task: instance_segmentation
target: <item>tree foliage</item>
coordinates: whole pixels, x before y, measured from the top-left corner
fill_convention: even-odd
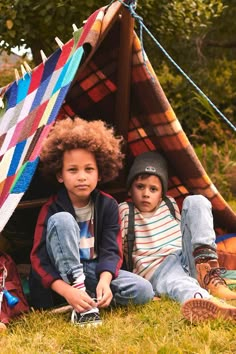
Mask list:
[[[136,12],[142,17],[145,25],[158,40],[175,61],[228,118],[235,123],[236,99],[235,87],[236,77],[236,51],[235,40],[236,24],[235,20],[236,10],[236,0],[138,0]],[[80,28],[88,16],[99,7],[107,5],[103,0],[43,0],[36,2],[32,0],[5,0],[0,2],[0,48],[10,51],[14,46],[30,48],[33,54],[34,63],[38,64],[41,60],[40,52],[41,48],[48,57],[58,46],[54,40],[57,35],[64,43],[71,38],[73,22]],[[230,137],[232,133],[227,125],[214,113],[206,102],[198,96],[194,88],[168,59],[149,37],[144,33],[144,47],[168,98],[184,128],[193,143],[201,143],[203,134],[209,142],[215,140],[224,141],[225,136]],[[136,30],[139,35],[139,26],[136,20]]]
[[[1,45],[6,50],[10,50],[16,46],[23,46],[32,50],[35,63],[38,64],[40,60],[39,54],[41,49],[49,56],[57,46],[54,39],[57,35],[62,41],[66,41],[72,36],[72,24],[75,23],[79,28],[82,24],[82,21],[88,17],[94,9],[104,5],[104,2],[100,0],[93,1],[61,0],[41,0],[36,2],[33,0],[5,0],[0,2],[0,42],[3,41]]]
[[[40,48],[47,54],[51,54],[56,45],[54,39],[57,35],[63,41],[67,41],[70,37],[72,33],[72,24],[75,23],[79,28],[83,21],[96,9],[107,4],[102,0],[65,0],[41,0],[37,2],[33,0],[5,0],[0,2],[0,40],[2,48],[9,51],[16,46],[24,46],[31,49],[36,63],[38,64]],[[214,16],[218,16],[222,10],[222,2],[218,0],[176,0],[168,3],[164,0],[159,1],[153,0],[139,0],[137,9],[144,19],[146,24],[159,36],[169,42],[173,42],[173,37],[186,38],[190,37],[192,32],[208,26]]]

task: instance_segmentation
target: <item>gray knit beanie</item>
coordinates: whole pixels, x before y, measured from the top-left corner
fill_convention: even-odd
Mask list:
[[[142,174],[146,174],[155,175],[159,177],[161,181],[162,185],[163,192],[163,196],[165,196],[167,192],[168,186],[168,172],[167,163],[166,161],[161,154],[158,153],[153,151],[151,152],[152,151],[148,152],[145,152],[137,156],[134,161],[133,164],[130,169],[127,179],[127,189],[129,190],[133,181],[138,175]]]

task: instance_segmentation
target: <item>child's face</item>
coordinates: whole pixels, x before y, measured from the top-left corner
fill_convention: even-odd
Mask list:
[[[72,149],[64,152],[63,159],[63,165],[61,174],[58,175],[57,178],[60,183],[64,183],[65,187],[67,190],[70,198],[73,205],[77,207],[83,207],[87,205],[89,201],[91,192],[95,189],[99,178],[98,168],[94,154],[84,149]]]
[[[152,175],[143,178],[139,177],[133,181],[129,193],[131,197],[136,208],[141,212],[151,212],[155,210],[160,204],[162,200],[162,185],[159,177]]]

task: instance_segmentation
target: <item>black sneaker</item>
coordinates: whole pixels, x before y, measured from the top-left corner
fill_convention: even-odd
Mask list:
[[[95,307],[95,308],[92,309],[88,311],[81,313],[79,313],[74,310],[72,311],[71,318],[71,322],[77,325],[84,326],[94,326],[101,325],[102,323],[99,312],[99,309]]]

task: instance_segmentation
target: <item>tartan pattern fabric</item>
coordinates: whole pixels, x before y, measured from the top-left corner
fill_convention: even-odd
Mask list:
[[[236,231],[236,216],[215,186],[204,169],[180,124],[154,72],[149,60],[144,61],[140,41],[134,32],[132,51],[132,69],[129,132],[128,132],[127,165],[131,164],[133,157],[145,151],[154,150],[160,151],[168,161],[169,169],[169,187],[168,194],[175,198],[180,208],[185,197],[190,194],[201,194],[207,197],[212,203],[216,232],[220,234]],[[75,83],[68,93],[62,110],[72,117],[78,115],[89,120],[100,118],[116,127],[115,112],[116,95],[118,82],[117,77],[118,60],[120,44],[120,30],[119,21],[115,22],[103,42],[97,44],[98,49],[82,71],[78,71]]]
[[[63,46],[62,51],[58,50],[43,64],[33,70],[32,76],[13,84],[9,88],[0,90],[0,95],[5,94],[7,109],[0,119],[0,145],[1,149],[0,160],[1,165],[0,174],[0,216],[1,230],[11,215],[27,188],[37,165],[42,139],[47,135],[51,125],[55,119],[68,115],[72,118],[76,115],[88,120],[101,119],[116,127],[115,108],[118,81],[117,76],[119,52],[120,48],[120,18],[110,18],[106,8],[102,8],[90,16],[77,40],[73,39]],[[156,150],[164,154],[168,162],[169,168],[169,189],[168,194],[175,198],[180,208],[185,197],[190,194],[202,194],[212,202],[216,230],[219,234],[227,232],[236,232],[236,216],[227,203],[213,184],[198,158],[169,103],[148,59],[144,61],[140,42],[135,32],[133,36],[130,99],[130,114],[127,150],[127,168],[133,157],[145,151]],[[111,24],[105,36],[103,32],[104,24]],[[83,65],[79,66],[82,53],[84,48]],[[126,186],[121,177],[118,182]],[[110,6],[117,6],[116,2]],[[85,43],[90,45],[82,47]],[[69,64],[73,61],[73,67]]]

